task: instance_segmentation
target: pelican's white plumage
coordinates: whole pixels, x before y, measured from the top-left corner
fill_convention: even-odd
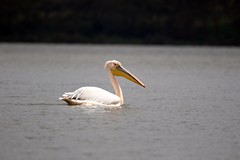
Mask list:
[[[113,87],[115,91],[115,94],[109,92],[100,88],[96,87],[82,87],[78,89],[73,92],[67,92],[62,95],[63,96],[58,99],[65,101],[70,105],[80,105],[87,106],[91,105],[109,107],[121,107],[124,103],[123,95],[122,92],[121,88],[116,79],[115,76],[120,76],[124,77],[133,82],[144,87],[146,86],[132,74],[124,68],[122,67],[121,63],[115,60],[111,60],[113,61],[107,61],[105,64],[105,69],[107,70],[109,78]]]
[[[101,88],[88,86],[89,87],[82,87],[73,92],[69,92],[64,94],[63,97],[59,98],[65,100],[68,104],[73,105],[88,105],[107,106],[120,106],[120,104],[121,98],[116,95]]]

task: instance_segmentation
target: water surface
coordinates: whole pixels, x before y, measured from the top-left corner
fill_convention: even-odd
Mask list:
[[[64,159],[73,160],[81,159],[116,160],[144,160],[148,159],[175,160],[183,159],[188,160],[240,160],[240,48],[210,47],[185,47],[163,46],[133,46],[59,45],[33,44],[0,44],[0,160],[43,160],[47,159],[56,160]],[[119,77],[118,79],[122,87],[126,104],[122,109],[108,110],[94,107],[70,107],[57,99],[64,91],[72,91],[82,86],[96,86],[113,91],[103,66],[106,60],[117,59],[129,70],[133,73],[146,85],[145,89]]]

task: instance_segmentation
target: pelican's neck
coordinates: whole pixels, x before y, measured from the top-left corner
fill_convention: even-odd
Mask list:
[[[121,101],[121,104],[124,104],[124,100],[121,87],[120,86],[116,79],[116,77],[112,74],[111,70],[107,68],[108,75],[111,83],[114,89],[116,95],[120,97]]]

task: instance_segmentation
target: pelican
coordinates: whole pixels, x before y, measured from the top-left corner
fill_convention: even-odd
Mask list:
[[[145,88],[145,86],[142,82],[126,69],[125,69],[119,61],[114,60],[110,60],[105,63],[105,68],[108,74],[111,83],[114,89],[115,93],[115,94],[109,92],[103,89],[96,87],[86,86],[88,87],[82,87],[72,92],[67,92],[62,95],[63,96],[58,99],[65,101],[67,104],[72,105],[93,106],[114,107],[120,107],[124,104],[124,100],[122,90],[115,76],[121,76]]]

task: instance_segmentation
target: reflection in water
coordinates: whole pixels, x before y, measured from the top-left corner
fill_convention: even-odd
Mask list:
[[[64,108],[66,112],[73,114],[79,114],[84,113],[88,114],[97,113],[103,113],[110,112],[110,110],[105,109],[101,107],[95,106],[79,106],[75,105],[77,106],[67,106]]]

